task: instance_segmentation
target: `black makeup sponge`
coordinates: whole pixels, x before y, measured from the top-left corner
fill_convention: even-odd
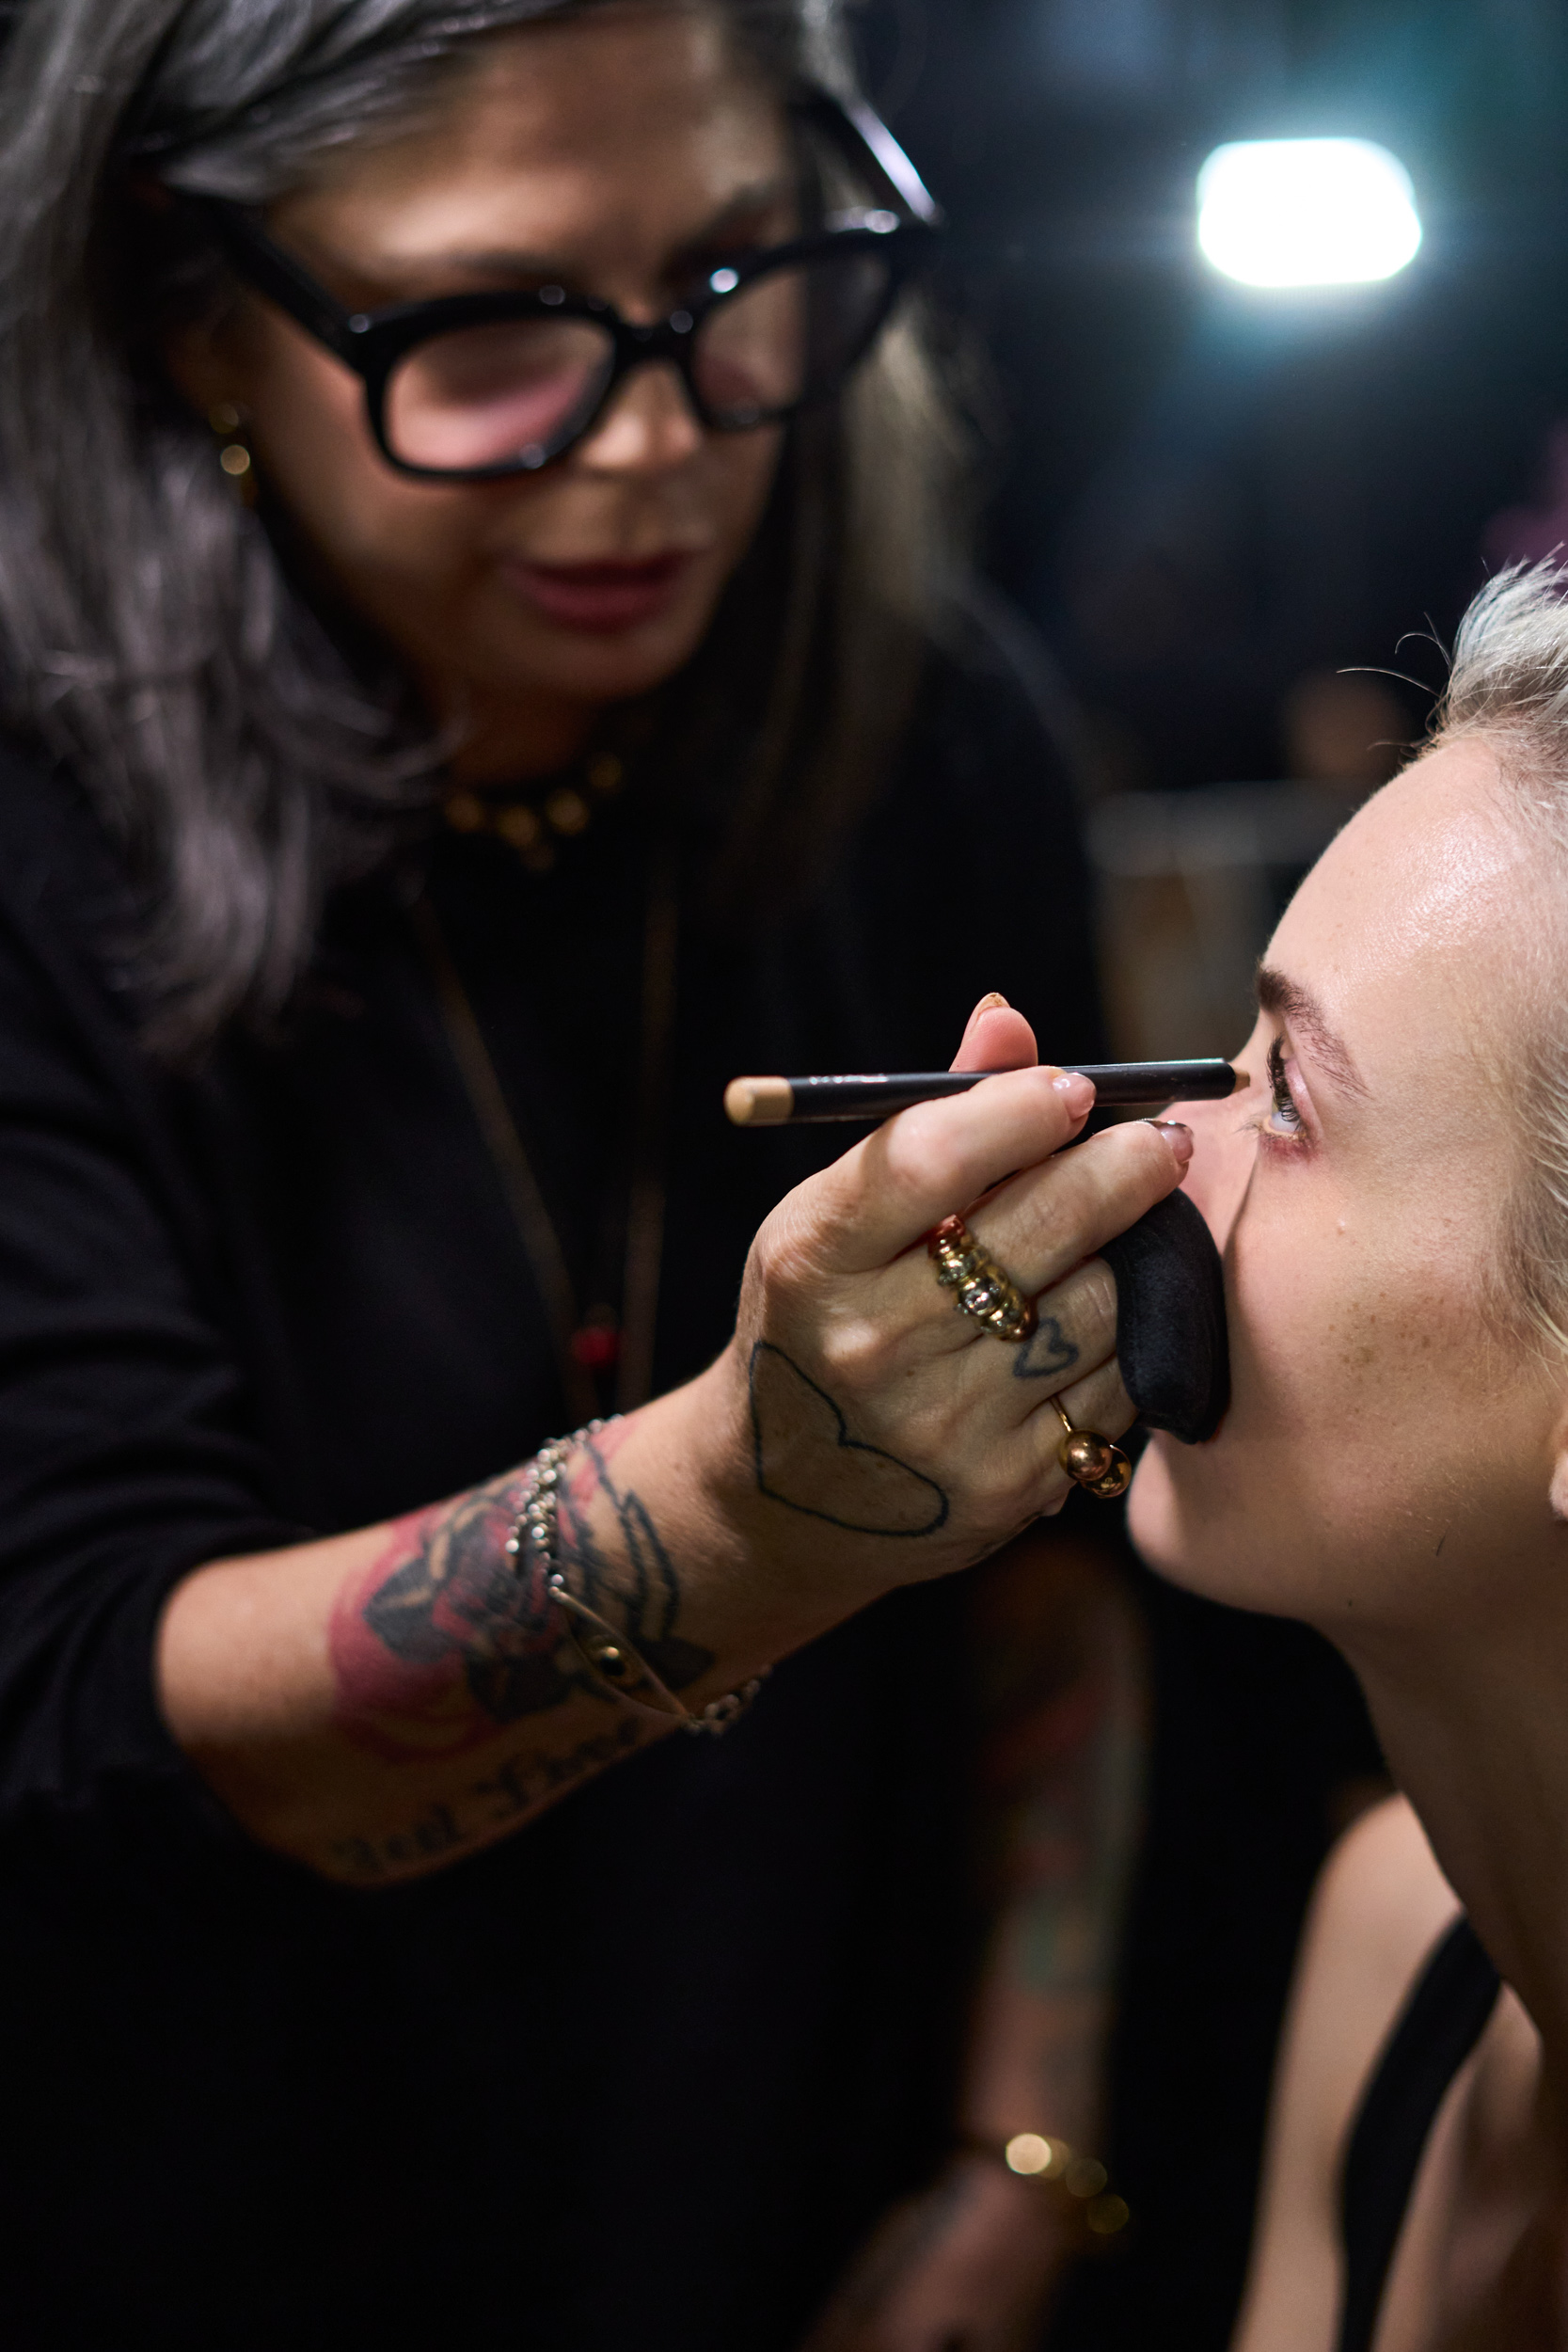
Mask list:
[[[1115,1273],[1117,1292],[1117,1355],[1124,1383],[1144,1424],[1167,1431],[1188,1444],[1212,1437],[1229,1403],[1229,1369],[1222,1264],[1205,1220],[1187,1196],[1177,1190],[1099,1252]]]

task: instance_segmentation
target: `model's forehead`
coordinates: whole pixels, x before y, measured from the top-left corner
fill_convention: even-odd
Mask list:
[[[1475,1051],[1490,1056],[1496,1034],[1516,1025],[1533,969],[1544,910],[1528,834],[1511,818],[1495,755],[1483,742],[1457,742],[1418,761],[1358,813],[1306,881],[1279,927],[1268,960],[1316,993],[1374,1087],[1416,1056]]]

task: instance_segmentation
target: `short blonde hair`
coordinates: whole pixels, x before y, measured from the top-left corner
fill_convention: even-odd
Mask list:
[[[1554,559],[1512,566],[1487,582],[1467,610],[1456,636],[1448,685],[1434,716],[1428,749],[1480,737],[1497,755],[1508,813],[1527,825],[1551,866],[1568,881],[1568,564]],[[1530,1113],[1522,1176],[1504,1224],[1503,1302],[1553,1349],[1568,1357],[1568,977],[1563,954],[1568,939],[1521,930],[1521,946],[1537,964],[1540,1017],[1519,1055]]]

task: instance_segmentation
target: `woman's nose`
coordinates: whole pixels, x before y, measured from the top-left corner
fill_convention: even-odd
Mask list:
[[[1247,1120],[1243,1097],[1234,1096],[1225,1103],[1202,1102],[1172,1104],[1164,1116],[1180,1120],[1194,1130],[1195,1152],[1182,1186],[1205,1217],[1218,1248],[1223,1250],[1245,1188],[1257,1149]]]
[[[575,453],[578,463],[598,473],[650,473],[668,469],[687,462],[702,445],[704,432],[677,371],[666,361],[639,366],[622,384],[600,419]]]

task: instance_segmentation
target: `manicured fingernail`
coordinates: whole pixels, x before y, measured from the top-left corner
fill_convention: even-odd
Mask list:
[[[1182,1122],[1159,1120],[1149,1120],[1145,1121],[1164,1136],[1180,1167],[1186,1168],[1193,1156],[1196,1141],[1193,1131]]]
[[[966,1035],[983,1014],[990,1010],[1009,1009],[1006,998],[997,992],[991,992],[980,999],[972,1012],[966,1025]]]
[[[1092,1106],[1096,1096],[1093,1082],[1081,1073],[1073,1071],[1056,1071],[1051,1081],[1053,1089],[1062,1096],[1070,1114],[1076,1118],[1084,1117]]]

